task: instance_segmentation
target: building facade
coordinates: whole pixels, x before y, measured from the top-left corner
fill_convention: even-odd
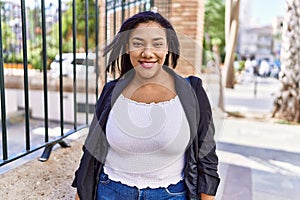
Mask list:
[[[245,29],[240,33],[238,55],[242,58],[247,58],[253,55],[258,59],[271,59],[273,55],[273,41],[272,26],[262,26],[264,27],[251,28]]]

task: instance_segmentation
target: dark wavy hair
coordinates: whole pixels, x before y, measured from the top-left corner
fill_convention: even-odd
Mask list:
[[[150,22],[155,22],[161,25],[166,31],[166,36],[168,48],[168,52],[165,60],[164,65],[169,66],[169,63],[172,68],[176,67],[180,52],[179,47],[179,41],[176,33],[171,23],[160,14],[156,12],[149,11],[145,11],[134,15],[126,20],[122,25],[119,31],[113,40],[109,45],[105,47],[104,52],[104,57],[110,53],[107,66],[105,71],[114,73],[117,69],[120,74],[120,77],[133,68],[132,64],[130,60],[129,54],[126,53],[126,46],[128,43],[131,32],[134,29],[140,24]]]

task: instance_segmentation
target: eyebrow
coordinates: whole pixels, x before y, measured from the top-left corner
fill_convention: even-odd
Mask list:
[[[134,40],[144,41],[144,39],[143,38],[135,37],[131,39]],[[155,41],[161,40],[164,40],[164,38],[162,37],[159,37],[157,38],[152,39]]]

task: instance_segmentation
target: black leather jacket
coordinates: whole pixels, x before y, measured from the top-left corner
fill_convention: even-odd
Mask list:
[[[214,139],[214,128],[212,116],[211,107],[205,91],[202,85],[201,79],[191,76],[185,79],[178,75],[171,68],[163,68],[174,77],[176,91],[182,104],[190,126],[191,135],[189,145],[185,153],[186,163],[184,170],[184,177],[188,190],[189,199],[193,200],[200,199],[200,193],[215,195],[220,181],[219,176],[217,172],[218,160],[216,153],[216,145]],[[95,114],[90,126],[88,135],[83,148],[84,153],[81,159],[80,165],[75,174],[75,178],[72,185],[73,187],[77,187],[78,194],[81,200],[91,200],[96,199],[97,186],[99,174],[105,161],[109,146],[105,134],[106,125],[109,113],[113,104],[122,91],[133,77],[134,71],[120,79],[109,82],[105,85],[96,105]]]

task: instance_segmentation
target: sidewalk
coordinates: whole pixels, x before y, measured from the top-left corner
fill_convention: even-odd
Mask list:
[[[221,181],[216,200],[293,200],[300,199],[296,188],[300,189],[300,149],[299,145],[300,137],[300,125],[293,125],[279,124],[269,119],[272,111],[274,94],[279,90],[280,84],[278,80],[258,78],[256,98],[254,95],[254,82],[245,82],[241,84],[237,84],[234,89],[225,89],[225,110],[245,117],[238,118],[229,116],[225,118],[216,139],[217,141],[217,151],[220,163],[219,170]]]

